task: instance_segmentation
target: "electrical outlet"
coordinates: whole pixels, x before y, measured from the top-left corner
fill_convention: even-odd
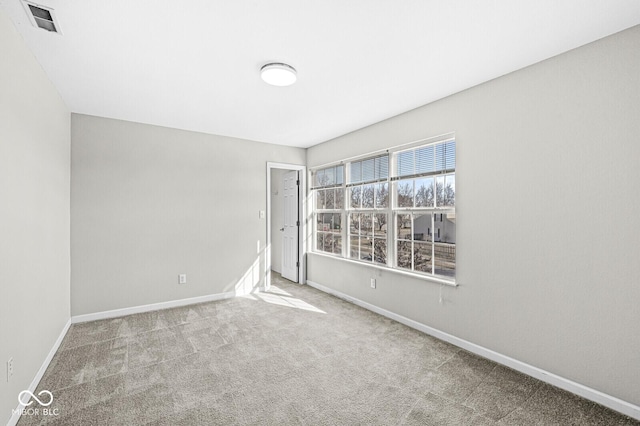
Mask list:
[[[14,371],[13,358],[10,358],[7,362],[7,383],[13,375]]]
[[[376,280],[375,278],[371,278],[370,283],[371,288],[374,289],[376,288]]]
[[[187,275],[185,274],[180,274],[179,277],[179,284],[186,284],[187,282]]]

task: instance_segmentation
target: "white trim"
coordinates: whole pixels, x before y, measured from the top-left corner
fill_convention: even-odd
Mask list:
[[[72,316],[71,323],[74,324],[97,320],[113,318],[134,314],[182,306],[199,303],[222,300],[232,298],[241,295],[236,292],[227,292],[225,293],[214,294],[170,301],[137,306],[94,313]]]
[[[59,335],[40,368],[33,379],[27,390],[34,393],[39,383],[53,358],[60,346],[72,322],[70,318],[63,327]],[[16,410],[9,420],[6,426],[15,426],[20,419],[20,411],[27,405],[20,403],[16,406]]]
[[[266,225],[266,232],[265,275],[265,283],[261,290],[268,290],[271,282],[271,179],[271,172],[273,169],[296,170],[299,172],[299,177],[300,182],[299,191],[300,226],[298,235],[299,255],[298,255],[300,263],[299,268],[298,281],[303,284],[306,282],[306,243],[305,239],[307,226],[306,190],[307,174],[307,167],[303,165],[290,164],[275,162],[266,162],[266,187],[267,201],[266,212],[267,216]]]
[[[557,375],[481,346],[441,331],[405,317],[340,292],[307,279],[307,284],[317,289],[394,320],[422,332],[508,367],[547,383],[570,392],[597,403],[640,421],[640,406],[633,404]]]

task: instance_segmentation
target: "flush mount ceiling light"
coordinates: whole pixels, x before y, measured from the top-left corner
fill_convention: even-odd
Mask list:
[[[292,66],[282,63],[268,63],[262,67],[260,71],[261,77],[268,84],[276,86],[289,86],[296,82],[296,70]]]

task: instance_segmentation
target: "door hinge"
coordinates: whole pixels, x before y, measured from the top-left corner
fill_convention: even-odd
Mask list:
[[[300,266],[299,262],[296,262],[296,267],[299,267]]]
[[[296,226],[300,226],[300,222],[298,221],[296,221]]]
[[[296,182],[296,186],[297,184],[299,186],[300,184],[300,180],[297,180]]]

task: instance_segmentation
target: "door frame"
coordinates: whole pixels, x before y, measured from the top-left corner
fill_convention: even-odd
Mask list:
[[[298,281],[301,285],[306,283],[306,246],[304,237],[307,229],[305,194],[306,194],[306,181],[307,179],[306,166],[293,164],[273,162],[267,162],[266,167],[266,180],[267,200],[266,213],[267,217],[266,224],[266,242],[265,265],[265,279],[264,290],[269,290],[271,283],[271,224],[272,220],[271,209],[271,171],[274,169],[280,169],[292,171],[298,171],[300,182],[298,189],[298,206],[300,214],[300,225],[298,229],[298,256],[300,264],[298,274]]]

